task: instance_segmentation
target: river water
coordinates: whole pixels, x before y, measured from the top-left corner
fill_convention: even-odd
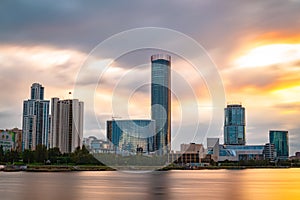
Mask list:
[[[284,199],[293,200],[300,200],[300,169],[247,169],[245,170],[204,170],[153,172],[144,173],[120,172],[113,171],[97,172],[67,172],[49,173],[37,172],[33,173],[29,172],[0,172],[0,200],[74,200],[105,199],[112,200],[129,199],[133,200],[172,199],[178,200],[187,199],[222,200],[280,200]]]

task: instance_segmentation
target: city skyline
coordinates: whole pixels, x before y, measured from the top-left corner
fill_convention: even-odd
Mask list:
[[[129,8],[124,2],[119,5],[107,2],[105,7],[119,13],[119,17],[108,17],[102,6],[95,6],[96,2],[86,5],[78,3],[71,4],[65,3],[58,5],[52,3],[38,4],[23,3],[22,6],[3,3],[4,9],[1,13],[0,24],[4,27],[0,36],[1,64],[0,72],[2,97],[0,101],[0,129],[22,127],[22,99],[28,99],[28,86],[34,82],[39,82],[46,87],[45,100],[55,96],[65,99],[73,89],[80,67],[91,50],[99,43],[112,35],[129,29],[147,26],[164,27],[176,30],[189,35],[204,47],[216,65],[223,80],[227,101],[240,101],[246,109],[246,135],[248,144],[263,144],[268,142],[268,130],[288,130],[290,139],[290,156],[300,149],[300,127],[299,123],[300,111],[299,86],[300,82],[299,63],[300,59],[299,14],[299,2],[295,1],[249,2],[238,3],[233,1],[225,2],[214,1],[210,2],[192,2],[186,3],[178,1],[173,4],[154,2],[152,7],[149,3],[135,2],[135,6]],[[195,85],[199,84],[199,98],[202,116],[209,116],[210,99],[203,80],[194,76],[192,70],[187,70],[187,63],[175,57],[172,61],[172,68],[186,74]],[[99,137],[105,135],[105,120],[111,118],[111,113],[109,109],[100,107],[112,99],[108,90],[104,90],[96,101],[100,106],[96,114],[100,120],[100,128],[92,121],[85,126],[84,136],[95,135]],[[150,112],[148,106],[150,102],[147,89],[134,95],[128,110],[131,118],[150,118]],[[121,59],[114,63],[107,80],[114,80],[126,73],[132,67],[127,59]],[[143,70],[139,70],[141,76],[136,76],[137,81],[145,78],[150,80],[149,71],[150,67],[149,58],[145,57],[141,63],[149,63]],[[178,124],[178,105],[175,100],[172,106],[172,124]],[[88,110],[85,117],[87,122],[95,114]],[[210,136],[223,138],[223,129]],[[91,78],[88,74],[86,81],[79,84],[88,84]],[[129,22],[124,24],[119,22],[120,17]],[[99,60],[100,64],[106,64],[107,59]],[[195,141],[182,141],[185,142],[202,142],[200,138]],[[11,10],[22,10],[20,15]],[[189,95],[182,101],[189,102]],[[50,12],[36,12],[44,9]],[[181,86],[171,83],[174,88]],[[210,119],[202,119],[205,124]],[[122,91],[127,92],[125,84]],[[104,85],[110,87],[109,81]],[[125,12],[122,6],[128,7]],[[135,11],[135,15],[130,14]]]

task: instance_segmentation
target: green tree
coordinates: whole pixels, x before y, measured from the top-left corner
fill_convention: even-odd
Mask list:
[[[4,152],[2,144],[0,147],[0,162],[3,162],[4,160]]]
[[[25,149],[22,154],[22,158],[24,163],[30,163],[34,162],[34,156],[35,156],[33,151],[29,150],[30,149]]]
[[[53,147],[55,148],[50,148],[48,151],[48,158],[51,162],[52,163],[56,163],[59,157],[62,155],[58,147]]]
[[[45,145],[43,145],[40,144],[36,146],[35,155],[35,161],[39,163],[44,163],[47,158],[47,152],[48,154],[47,149]]]
[[[19,153],[17,151],[11,150],[7,150],[4,155],[4,162],[14,163],[14,162],[19,160]]]
[[[83,145],[81,151],[82,154],[84,155],[88,155],[89,154],[89,150],[84,146],[86,145]]]

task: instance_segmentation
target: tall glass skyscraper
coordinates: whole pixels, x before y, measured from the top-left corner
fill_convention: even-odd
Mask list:
[[[288,159],[289,155],[289,144],[288,135],[288,131],[272,130],[270,130],[269,133],[269,139],[271,144],[274,144],[276,150],[275,150],[277,154],[277,158],[280,159]]]
[[[49,106],[50,100],[44,100],[44,88],[41,84],[33,83],[31,87],[31,99],[25,100],[23,104],[23,112],[22,135],[22,150],[29,149],[34,150],[38,144],[42,144],[47,147],[48,143],[49,125]]]
[[[169,55],[159,54],[151,56],[151,65],[152,63],[151,70],[151,118],[156,121],[156,133],[154,137],[154,141],[153,150],[156,151],[160,154],[164,154],[170,151],[171,147],[171,58]]]
[[[238,104],[230,104],[232,105],[227,105],[227,109],[226,107],[224,111],[225,111],[224,132],[224,144],[227,145],[245,145],[245,108]]]

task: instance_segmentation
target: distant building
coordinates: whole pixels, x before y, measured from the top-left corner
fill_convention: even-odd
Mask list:
[[[265,145],[220,145],[220,148],[219,161],[226,161],[224,160],[232,161],[251,160],[264,160],[264,149]]]
[[[183,153],[198,153],[200,156],[200,158],[203,158],[205,153],[205,148],[204,150],[203,144],[189,143],[191,144],[181,144],[180,147],[180,151]]]
[[[201,160],[202,159],[205,157],[205,150],[203,145],[201,144],[192,143],[188,144],[181,144],[180,147],[180,151],[176,151],[176,152],[171,151],[168,155],[168,162],[170,163],[172,162],[176,164],[187,166],[200,166]]]
[[[153,146],[153,136],[155,133],[155,120],[135,119],[137,120],[111,120],[107,121],[107,137],[113,146],[113,150],[117,153],[124,154],[136,154],[138,148],[140,152],[142,147],[144,153],[149,153]]]
[[[112,150],[110,146],[111,146],[109,142],[104,140],[99,139],[94,136],[89,136],[91,137],[85,138],[83,140],[83,145],[85,145],[88,150],[92,153],[104,153],[111,152],[111,150]]]
[[[156,121],[156,126],[154,138],[154,146],[149,149],[151,151],[155,151],[159,154],[164,154],[170,152],[171,148],[171,57],[168,55],[159,54],[151,56],[151,65],[152,63],[151,70],[151,118]]]
[[[218,162],[219,158],[220,151],[219,142],[219,138],[207,138],[207,154],[210,155],[211,155],[211,159],[212,159],[216,162]]]
[[[296,152],[294,156],[290,156],[289,159],[290,160],[300,160],[300,152]]]
[[[168,155],[168,162],[171,163],[171,162],[179,165],[186,166],[200,166],[201,160],[200,154],[196,152],[170,152]]]
[[[0,130],[0,147],[1,145],[4,151],[11,150],[15,150],[19,152],[22,151],[22,130],[18,129],[19,128],[16,128],[12,129]]]
[[[225,113],[224,130],[224,144],[227,145],[244,145],[246,144],[245,135],[245,108],[238,104],[231,104],[226,106],[228,107],[224,109]]]
[[[31,92],[30,99],[24,101],[23,105],[23,109],[22,138],[23,136],[22,143],[22,150],[28,149],[35,150],[36,146],[40,144],[47,146],[48,144],[49,122],[49,101],[44,99],[44,88],[41,84],[37,83],[33,83],[31,87]]]
[[[62,153],[69,153],[74,152],[76,148],[82,146],[83,130],[83,123],[84,103],[76,99],[59,100],[58,98],[52,98],[51,101],[52,105],[51,110],[52,111],[51,115],[51,119],[50,138],[49,136],[50,144],[50,148],[58,147]]]
[[[15,145],[16,137],[15,139],[16,134],[14,132],[8,131],[0,130],[0,148],[2,145],[2,149],[5,151],[13,150],[15,149]]]
[[[59,145],[59,125],[58,127],[59,119],[58,104],[59,98],[55,97],[53,98],[51,98],[51,109],[50,122],[50,126],[49,143],[49,148],[51,148],[58,147]]]
[[[279,159],[285,160],[288,159],[289,155],[289,146],[288,131],[276,130],[270,130],[269,133],[269,137],[270,143],[275,145],[275,147],[278,160]]]
[[[264,151],[264,155],[266,160],[274,161],[276,158],[277,157],[276,152],[275,145],[270,143],[266,143],[268,144],[265,144]]]

